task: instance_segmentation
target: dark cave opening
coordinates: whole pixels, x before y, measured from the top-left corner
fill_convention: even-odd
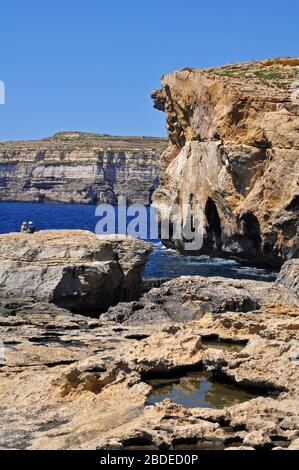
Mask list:
[[[255,251],[259,251],[260,249],[261,243],[260,226],[259,222],[257,218],[253,213],[249,212],[248,212],[244,214],[243,214],[241,218],[242,228],[243,234],[245,238],[249,239],[251,244]]]
[[[220,249],[221,245],[221,223],[217,207],[214,201],[209,197],[207,200],[205,208],[205,214],[207,223],[206,227],[207,239],[208,244],[210,244],[212,248]]]

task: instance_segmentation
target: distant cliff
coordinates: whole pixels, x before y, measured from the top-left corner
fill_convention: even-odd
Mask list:
[[[185,68],[162,77],[162,88],[152,93],[156,108],[165,112],[170,143],[162,158],[159,189],[154,194],[154,204],[163,212],[174,204],[198,204],[201,212],[201,229],[204,239],[203,249],[198,253],[212,253],[242,258],[251,262],[279,265],[286,259],[299,256],[298,230],[299,226],[299,58],[283,58],[256,62],[251,62],[206,69]],[[178,249],[183,249],[179,242],[174,242]]]
[[[25,141],[0,143],[0,200],[15,201],[81,203],[115,202],[120,194],[126,195],[129,202],[148,204],[159,181],[159,157],[167,145],[167,139],[148,137],[121,137],[75,132],[57,133],[52,137],[43,139],[39,141]]]

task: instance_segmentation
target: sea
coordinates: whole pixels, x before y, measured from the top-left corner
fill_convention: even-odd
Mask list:
[[[228,278],[270,281],[275,280],[277,273],[270,270],[253,267],[245,266],[234,260],[225,259],[208,256],[185,256],[163,246],[159,239],[149,239],[149,229],[147,239],[153,243],[153,250],[145,267],[143,275],[146,278],[175,278],[183,275],[220,276]],[[96,206],[92,205],[60,204],[48,204],[13,202],[0,202],[0,234],[19,231],[23,222],[32,221],[38,230],[53,229],[81,229],[95,232],[99,218],[95,214]],[[114,232],[118,232],[117,224]]]

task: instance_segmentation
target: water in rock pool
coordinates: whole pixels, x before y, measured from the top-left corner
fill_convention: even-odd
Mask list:
[[[260,269],[252,267],[246,267],[233,260],[228,260],[207,256],[184,256],[176,254],[174,250],[167,249],[157,240],[153,240],[154,244],[154,249],[144,270],[144,277],[149,278],[173,278],[183,275],[219,276],[238,279],[254,279],[258,280],[271,281],[275,279],[276,273],[264,269]],[[0,202],[0,233],[14,232],[18,231],[23,221],[27,221],[32,220],[39,230],[50,229],[84,229],[94,232],[99,218],[95,216],[95,206],[90,205],[54,204],[47,204],[8,202]]]
[[[188,408],[200,407],[211,408],[221,408],[244,402],[259,395],[253,392],[244,390],[230,383],[225,383],[220,381],[214,380],[208,372],[201,371],[197,372],[190,372],[180,377],[171,377],[148,380],[147,383],[152,386],[152,391],[145,405],[152,405],[168,398],[174,402],[182,405]]]

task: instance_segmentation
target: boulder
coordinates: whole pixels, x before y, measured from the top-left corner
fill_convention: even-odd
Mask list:
[[[0,293],[2,297],[31,297],[35,299],[51,302],[75,312],[99,313],[121,300],[133,300],[140,295],[142,288],[142,281],[141,274],[150,250],[150,244],[132,239],[117,237],[99,237],[88,231],[73,230],[61,231],[50,230],[38,232],[32,235],[17,233],[0,235]]]

